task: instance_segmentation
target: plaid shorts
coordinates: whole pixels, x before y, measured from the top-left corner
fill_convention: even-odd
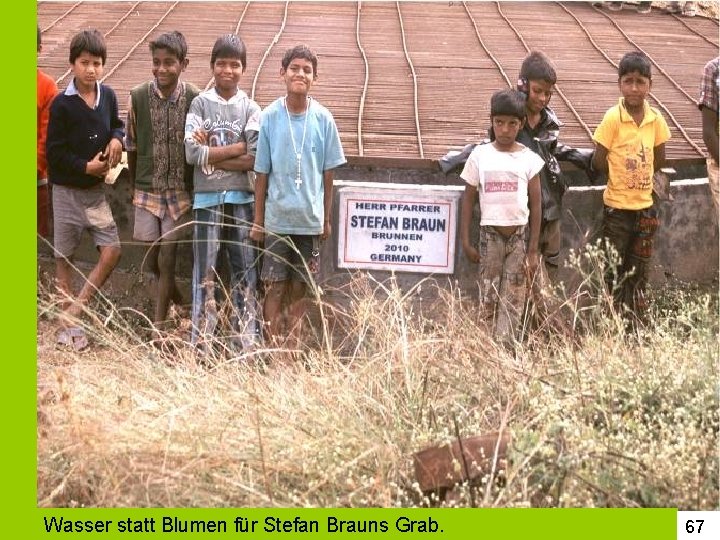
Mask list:
[[[192,235],[192,228],[186,225],[190,222],[189,213],[184,214],[175,221],[169,212],[165,212],[164,218],[160,218],[144,208],[135,207],[135,218],[133,236],[135,240],[146,242],[154,242],[160,240],[167,242],[176,241]]]

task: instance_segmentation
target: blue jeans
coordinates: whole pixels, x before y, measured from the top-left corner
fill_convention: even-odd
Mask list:
[[[224,247],[230,266],[230,294],[232,309],[230,320],[232,333],[230,340],[234,346],[250,349],[259,343],[261,338],[260,313],[256,290],[257,282],[257,251],[249,237],[254,215],[253,203],[245,204],[227,204],[194,210],[194,237],[193,248],[194,260],[192,282],[192,322],[191,343],[195,345],[212,339],[218,323],[217,298],[221,297],[216,289],[218,277],[216,266],[220,249]]]

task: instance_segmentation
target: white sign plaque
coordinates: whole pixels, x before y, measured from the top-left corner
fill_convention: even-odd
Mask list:
[[[457,212],[459,193],[450,191],[404,190],[373,188],[340,188],[339,197],[338,267],[424,273],[454,273],[454,268]]]

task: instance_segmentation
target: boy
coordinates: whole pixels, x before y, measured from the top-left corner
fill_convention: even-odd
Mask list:
[[[521,93],[513,90],[495,92],[491,99],[491,123],[495,138],[492,143],[476,146],[465,165],[461,177],[466,183],[461,212],[461,237],[463,249],[469,260],[479,264],[479,282],[481,307],[485,316],[493,320],[493,335],[506,344],[512,344],[516,338],[526,295],[527,279],[533,278],[539,263],[539,244],[541,217],[541,191],[539,174],[545,163],[539,156],[516,140],[526,118],[525,99]],[[479,196],[480,222],[479,250],[470,244],[470,229],[473,207]],[[529,223],[529,241],[526,253],[525,230]]]
[[[249,239],[250,226],[253,221],[253,186],[248,172],[253,169],[259,122],[260,107],[237,86],[246,66],[246,48],[242,40],[234,34],[226,34],[217,39],[212,50],[210,64],[216,86],[199,94],[192,102],[187,116],[184,137],[187,162],[194,165],[193,183],[194,189],[194,261],[192,283],[192,322],[191,343],[205,350],[217,326],[218,318],[215,296],[217,258],[221,247],[226,250],[231,269],[232,330],[231,343],[236,348],[250,350],[258,344],[260,336],[259,309],[255,290],[257,282],[256,251]]]
[[[617,105],[608,110],[593,136],[596,148],[593,163],[596,169],[608,172],[608,183],[603,195],[604,209],[602,232],[608,246],[613,246],[621,258],[617,269],[610,268],[606,273],[605,281],[617,304],[622,304],[641,320],[646,308],[645,291],[654,236],[659,224],[658,213],[653,203],[653,174],[662,167],[665,156],[665,143],[671,136],[666,122],[658,110],[649,106],[646,100],[651,88],[651,63],[644,53],[634,51],[624,55],[619,64],[619,88],[622,95]]]
[[[720,199],[718,185],[720,173],[719,166],[719,116],[720,56],[705,64],[701,85],[701,93],[698,105],[701,111],[702,119],[703,139],[709,154],[706,164],[707,164],[708,179],[715,212],[717,216]]]
[[[542,207],[542,217],[539,248],[544,264],[541,268],[539,284],[544,284],[549,280],[553,283],[556,279],[560,261],[562,198],[567,188],[567,183],[561,172],[558,161],[570,162],[590,175],[592,151],[569,148],[558,141],[560,129],[563,125],[548,105],[557,81],[556,73],[549,60],[542,52],[534,51],[525,58],[521,66],[517,87],[519,91],[526,95],[526,109],[527,119],[520,131],[517,140],[540,156],[545,163],[540,175]]]
[[[280,74],[286,84],[287,96],[274,101],[262,114],[255,170],[257,174],[255,219],[251,234],[253,240],[263,242],[265,232],[269,233],[263,265],[262,276],[265,286],[264,317],[269,338],[276,341],[283,334],[280,325],[283,300],[288,303],[287,326],[290,348],[296,348],[307,306],[304,299],[307,288],[319,267],[319,242],[329,237],[331,230],[331,212],[334,169],[346,162],[336,125],[330,112],[308,95],[318,75],[318,62],[316,54],[305,45],[299,45],[286,51],[282,60]]]
[[[37,234],[46,238],[49,234],[49,189],[47,173],[46,145],[47,129],[49,117],[50,104],[58,92],[58,88],[54,80],[38,68],[37,73]],[[38,25],[37,30],[37,53],[42,52],[41,33]]]
[[[162,34],[149,44],[152,58],[153,80],[137,86],[131,90],[128,108],[126,146],[131,190],[134,186],[133,201],[135,211],[134,240],[151,243],[147,257],[149,269],[156,279],[157,286],[153,321],[158,324],[166,320],[170,301],[182,305],[182,298],[175,282],[175,267],[177,243],[183,233],[191,205],[192,169],[185,161],[184,133],[185,121],[191,103],[200,91],[194,86],[179,79],[188,64],[186,41],[182,33],[175,31]]]
[[[98,262],[88,276],[84,285],[75,299],[66,303],[61,318],[63,326],[58,336],[58,342],[80,350],[87,345],[87,339],[80,326],[72,326],[72,320],[80,315],[84,306],[107,279],[119,260],[121,252],[116,225],[105,197],[103,181],[107,172],[118,164],[122,155],[123,123],[119,118],[116,95],[110,87],[100,83],[106,58],[106,46],[102,34],[96,30],[85,30],[75,35],[71,40],[69,60],[74,76],[66,90],[55,98],[51,105],[46,147],[54,210],[54,243],[56,262],[56,276],[59,288],[72,299],[71,277],[72,271],[71,260],[85,229],[90,232],[100,254]]]

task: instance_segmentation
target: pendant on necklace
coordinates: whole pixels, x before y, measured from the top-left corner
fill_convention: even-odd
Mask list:
[[[302,184],[301,171],[301,154],[297,152],[296,157],[296,178],[295,180],[296,188],[299,189],[301,184]]]

